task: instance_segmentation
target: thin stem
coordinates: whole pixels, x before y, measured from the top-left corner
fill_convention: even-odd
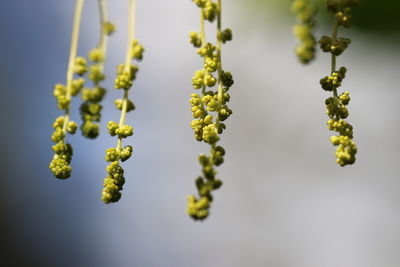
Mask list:
[[[218,106],[217,111],[219,111],[222,105],[222,83],[221,79],[222,67],[222,52],[221,45],[222,41],[221,40],[222,28],[221,24],[222,6],[222,0],[218,0],[218,7],[217,28],[217,46],[218,66]],[[219,123],[219,121],[218,116],[217,118],[217,127]]]
[[[336,19],[335,18],[334,28],[333,26],[332,35],[332,44],[334,44],[336,43],[339,26],[339,25]],[[336,70],[336,57],[332,52],[331,54],[331,74],[333,74]],[[337,88],[334,88],[333,91],[333,95],[334,99],[338,99],[339,97],[338,98]],[[338,115],[337,114],[337,118],[340,119]],[[336,100],[335,103],[337,102]],[[335,107],[336,109],[336,104]]]
[[[125,71],[128,72],[130,71],[131,62],[132,58],[132,45],[134,40],[135,32],[135,20],[136,4],[136,0],[129,0],[129,5],[128,9],[129,15],[128,36],[125,63]]]
[[[221,24],[222,17],[221,19],[222,13],[222,1],[220,0],[218,0],[218,5],[217,24],[217,49],[219,61],[218,68],[219,73],[222,69],[221,54],[221,42],[222,22]]]
[[[218,0],[217,27],[217,44],[216,44],[218,63],[218,88],[217,103],[217,107],[216,114],[217,112],[216,121],[216,128],[219,129],[220,121],[218,117],[218,112],[219,112],[222,105],[222,83],[221,79],[222,67],[222,57],[221,48],[222,44],[221,37],[222,28],[221,23],[221,17],[222,1]],[[214,162],[213,154],[214,150],[215,152],[216,144],[212,144],[211,147],[211,161]]]
[[[205,21],[204,16],[204,12],[203,8],[200,8],[200,14],[201,12],[200,19],[200,35],[202,43],[202,46],[205,46],[206,44],[205,31],[204,26],[205,28],[204,21]]]
[[[81,18],[84,2],[84,0],[76,0],[75,7],[73,24],[73,28],[71,41],[70,54],[68,68],[67,73],[66,92],[66,96],[67,100],[71,100],[71,88],[73,79],[74,65],[77,53],[77,49],[78,45]],[[70,119],[70,104],[68,104],[65,112],[65,116],[63,128],[63,132],[66,133],[68,123]]]
[[[105,59],[106,51],[107,53],[107,48],[108,36],[104,30],[104,26],[105,24],[108,20],[107,4],[106,0],[98,0],[99,11],[100,15],[100,26],[101,24],[100,31],[100,38],[99,42],[98,47],[101,51]],[[105,60],[103,60],[103,61],[99,63],[100,70],[103,71],[104,67]]]
[[[335,18],[335,22],[332,33],[332,44],[336,43],[338,30],[339,29],[339,25]],[[331,73],[333,73],[336,69],[336,57],[332,52],[331,57]]]
[[[125,63],[124,70],[126,72],[130,72],[131,70],[132,52],[132,44],[134,40],[135,17],[136,5],[136,0],[129,0],[129,8],[128,6],[129,17],[128,34],[127,47]],[[119,127],[122,127],[124,125],[126,117],[128,100],[128,93],[129,89],[125,90],[124,89],[124,94],[123,99],[120,119],[119,123]],[[122,147],[122,137],[118,137],[117,146],[117,151],[120,152]]]
[[[200,14],[201,12],[200,19],[200,35],[202,43],[202,47],[205,47],[206,45],[205,27],[204,11],[203,8],[200,8]],[[203,85],[202,91],[203,95],[205,94],[206,90],[206,85]],[[205,75],[209,74],[208,73],[208,72],[205,68]],[[204,57],[204,65],[206,61],[206,57]]]

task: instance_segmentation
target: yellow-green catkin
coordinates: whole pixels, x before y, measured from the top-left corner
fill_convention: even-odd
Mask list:
[[[97,46],[89,52],[88,57],[90,64],[88,72],[88,78],[93,82],[93,88],[84,88],[81,95],[84,102],[80,105],[80,111],[82,120],[82,124],[80,128],[83,136],[92,139],[96,138],[99,134],[99,122],[101,118],[102,105],[100,104],[107,90],[99,84],[105,79],[104,67],[106,56],[108,37],[110,35],[115,31],[115,26],[108,20],[107,5],[106,0],[98,0],[100,19],[100,39]]]
[[[345,67],[336,68],[336,57],[340,55],[347,47],[350,43],[350,39],[337,37],[338,31],[340,27],[351,28],[352,8],[358,4],[358,0],[327,0],[327,10],[335,14],[335,20],[331,37],[323,36],[319,41],[320,46],[323,51],[331,54],[331,71],[330,75],[325,77],[320,80],[320,84],[324,90],[333,92],[332,96],[326,99],[325,103],[327,110],[326,114],[331,118],[327,123],[329,130],[337,132],[339,134],[331,137],[331,141],[334,146],[337,146],[336,153],[337,162],[341,167],[355,162],[355,156],[357,152],[356,144],[353,141],[353,126],[344,120],[349,116],[347,106],[350,100],[349,92],[345,91],[339,95],[337,91],[345,77],[346,71]]]
[[[138,43],[134,36],[135,18],[136,0],[129,0],[129,9],[128,7],[129,16],[128,43],[125,64],[118,65],[117,74],[115,81],[115,88],[119,90],[122,89],[124,93],[122,99],[118,99],[114,102],[117,109],[121,110],[120,122],[108,121],[107,128],[110,135],[118,137],[117,146],[107,149],[105,157],[106,161],[110,163],[107,167],[106,170],[108,174],[104,181],[104,188],[102,192],[102,200],[106,204],[118,201],[121,197],[121,191],[125,182],[124,171],[120,165],[120,161],[123,162],[131,157],[133,150],[132,146],[128,145],[122,148],[122,140],[133,135],[133,127],[129,125],[125,124],[126,113],[135,109],[133,102],[128,97],[129,90],[132,86],[134,80],[139,67],[132,63],[133,60],[141,60],[143,57],[144,47]]]
[[[233,79],[231,73],[227,72],[222,69],[221,55],[221,49],[222,43],[232,40],[232,32],[229,28],[222,30],[221,23],[221,7],[222,1],[202,0],[192,0],[200,9],[200,32],[190,32],[190,41],[197,50],[198,55],[203,58],[203,68],[195,72],[194,76],[192,79],[193,88],[201,92],[191,94],[190,102],[193,118],[191,125],[196,140],[205,142],[210,145],[210,155],[201,154],[198,159],[202,169],[202,175],[197,178],[195,183],[198,191],[198,197],[191,195],[188,196],[188,201],[187,212],[194,220],[202,220],[208,217],[211,202],[213,198],[211,192],[217,189],[222,185],[222,181],[216,178],[216,172],[215,167],[221,165],[224,160],[225,151],[223,147],[217,144],[225,127],[224,121],[232,114],[232,110],[227,105],[230,98],[228,91],[233,84]],[[217,20],[216,45],[206,41],[205,30],[205,21],[213,22]]]
[[[295,53],[301,63],[306,64],[310,62],[315,58],[316,46],[316,40],[314,36],[313,31],[315,26],[315,22],[316,8],[313,3],[309,0],[294,0],[291,8],[293,13],[296,15],[297,23],[293,28],[293,33],[297,40],[298,40],[298,44],[295,50]]]
[[[86,60],[84,58],[76,56],[79,36],[80,23],[84,0],[76,0],[72,35],[69,62],[67,73],[66,85],[60,84],[56,84],[54,88],[53,94],[57,101],[58,109],[64,111],[64,115],[57,118],[53,124],[54,131],[51,137],[52,141],[56,144],[52,148],[55,154],[54,155],[49,166],[55,177],[62,179],[70,178],[72,169],[70,165],[73,152],[72,146],[68,143],[64,142],[68,133],[73,134],[77,131],[78,124],[70,119],[70,111],[71,97],[77,95],[84,86],[84,79],[80,78],[74,79],[74,73],[82,77],[87,70]]]

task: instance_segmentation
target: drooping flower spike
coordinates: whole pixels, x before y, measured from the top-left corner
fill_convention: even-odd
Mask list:
[[[70,165],[73,152],[72,146],[68,143],[64,142],[68,134],[74,134],[78,127],[76,122],[72,121],[70,117],[71,112],[70,111],[71,97],[77,95],[84,86],[84,78],[73,79],[74,73],[81,76],[87,71],[86,60],[83,58],[77,56],[77,50],[79,35],[80,24],[84,0],[76,0],[75,6],[73,27],[71,45],[69,61],[67,73],[66,85],[56,83],[53,94],[57,101],[58,108],[64,111],[64,115],[57,118],[53,124],[54,131],[51,138],[55,144],[52,148],[55,153],[49,167],[55,177],[62,179],[70,178],[72,170]]]
[[[138,70],[138,66],[132,64],[132,60],[142,60],[144,49],[134,37],[136,1],[134,0],[129,0],[128,12],[129,16],[128,36],[127,49],[125,63],[118,66],[117,71],[117,76],[115,80],[115,88],[123,90],[123,99],[118,99],[114,102],[117,109],[121,111],[119,122],[109,121],[107,125],[107,128],[110,135],[118,137],[117,146],[107,149],[105,157],[106,161],[111,163],[107,166],[106,170],[108,174],[104,181],[104,188],[102,192],[102,201],[107,204],[118,201],[121,197],[121,191],[125,182],[124,171],[120,165],[120,161],[123,162],[130,158],[133,150],[132,146],[128,145],[123,148],[122,145],[122,140],[133,135],[133,127],[129,125],[125,124],[126,117],[126,113],[135,109],[135,106],[128,96],[129,91],[132,86]]]
[[[194,134],[196,140],[205,142],[210,145],[211,150],[209,156],[202,154],[199,157],[199,162],[202,168],[202,175],[196,179],[196,185],[199,197],[189,194],[187,212],[194,220],[202,220],[208,217],[210,205],[213,199],[211,192],[217,189],[222,185],[222,181],[216,178],[216,172],[215,167],[221,165],[224,160],[225,151],[223,147],[216,144],[220,141],[220,136],[226,127],[223,122],[232,114],[232,110],[227,105],[230,98],[228,91],[233,84],[233,79],[231,73],[223,71],[221,57],[221,47],[223,43],[232,40],[232,33],[231,29],[222,30],[221,21],[221,17],[222,1],[202,0],[192,0],[200,9],[200,32],[191,32],[189,38],[194,47],[198,48],[197,52],[203,59],[203,68],[195,72],[192,82],[194,89],[201,90],[201,92],[191,94],[190,104],[193,117],[191,124]],[[205,28],[205,21],[213,22],[217,19],[216,45],[206,41]],[[213,90],[214,85],[218,88]]]
[[[108,20],[107,4],[106,0],[98,0],[100,19],[100,39],[97,47],[93,49],[89,52],[88,57],[90,62],[88,78],[93,82],[93,88],[84,88],[82,91],[82,98],[84,102],[81,104],[80,111],[82,120],[82,124],[80,128],[83,136],[92,139],[96,138],[99,134],[99,123],[101,116],[102,105],[100,104],[106,92],[105,88],[101,87],[100,82],[105,79],[104,68],[104,64],[106,59],[106,55],[108,40],[108,36],[112,34],[115,30],[115,26]]]
[[[325,102],[327,110],[326,112],[330,119],[327,123],[329,130],[337,132],[339,134],[331,137],[332,145],[337,146],[336,153],[336,162],[341,166],[349,165],[354,163],[357,150],[356,144],[353,141],[353,127],[344,120],[349,116],[347,106],[350,100],[349,92],[345,91],[339,95],[338,90],[344,78],[347,71],[345,67],[336,68],[336,57],[342,54],[351,42],[349,38],[339,38],[337,35],[340,27],[351,28],[352,8],[358,4],[358,0],[327,0],[327,10],[335,14],[335,20],[331,37],[326,36],[322,36],[319,42],[320,46],[323,51],[331,54],[331,70],[330,75],[323,78],[320,81],[322,88],[333,93],[331,97],[327,98]]]
[[[292,13],[296,14],[297,24],[293,28],[293,33],[297,40],[298,40],[298,44],[295,50],[295,53],[301,63],[306,64],[312,61],[315,57],[315,52],[317,43],[313,32],[315,27],[316,21],[315,22],[316,8],[310,0],[294,0],[292,4]]]

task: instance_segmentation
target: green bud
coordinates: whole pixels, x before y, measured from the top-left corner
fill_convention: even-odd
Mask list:
[[[220,31],[219,38],[221,39],[222,43],[226,43],[227,41],[231,41],[232,39],[232,30],[230,28],[226,28],[226,29],[221,32]]]
[[[127,138],[129,136],[133,135],[133,127],[132,127],[128,125],[122,125],[124,126],[117,128],[115,131],[115,135],[116,133],[119,137],[123,138]]]
[[[84,86],[84,82],[85,82],[83,78],[78,78],[80,79],[76,79],[72,81],[71,88],[71,94],[72,96],[76,96],[80,91],[83,87]]]
[[[108,21],[103,23],[103,32],[107,35],[111,35],[114,31],[115,33],[116,28],[114,24]]]
[[[76,122],[72,121],[70,121],[69,123],[68,121],[67,127],[67,131],[71,134],[75,134],[76,131],[78,126]]]
[[[136,40],[134,40],[132,44],[132,59],[142,60],[143,59],[144,47]]]
[[[203,128],[203,136],[204,141],[210,144],[214,144],[219,140],[218,133],[217,129],[215,124],[209,124]]]
[[[129,145],[127,146],[122,150],[120,154],[121,160],[122,162],[123,160],[123,162],[127,160],[131,157],[133,149],[132,146]]]
[[[62,129],[61,128],[57,128],[53,133],[51,137],[52,141],[55,143],[57,143],[61,141],[65,138],[65,135]]]
[[[54,95],[57,99],[60,96],[65,96],[66,94],[66,89],[64,85],[62,84],[57,84],[54,86],[53,97]]]
[[[217,70],[218,64],[217,59],[215,56],[214,58],[206,57],[205,64],[204,66],[207,71],[210,72],[215,72]]]
[[[94,49],[93,49],[89,52],[88,57],[92,62],[99,63],[104,61],[104,54],[102,50],[103,49],[96,48]]]
[[[116,149],[117,148],[110,148],[106,150],[105,160],[108,162],[111,162],[118,161],[120,157],[120,155]]]
[[[54,175],[56,177],[60,179],[66,179],[70,177],[71,176],[72,168],[69,166],[67,161],[63,159],[58,158],[52,160],[49,166],[50,169]]]
[[[95,123],[91,122],[93,121],[87,120],[89,121],[85,121],[81,126],[82,135],[85,137],[92,139],[96,138],[99,134],[99,125]]]
[[[57,117],[57,118],[53,124],[53,128],[57,130],[57,129],[61,129],[62,130],[64,123],[65,120],[63,116],[61,116]]]
[[[211,1],[207,1],[204,8],[203,7],[204,17],[205,19],[211,22],[213,22],[217,16],[218,8],[217,4]]]
[[[194,47],[200,48],[202,44],[201,38],[198,33],[194,32],[190,32],[189,36],[190,38],[190,43],[193,44]]]
[[[68,98],[64,95],[59,95],[61,96],[57,97],[57,101],[58,109],[62,110],[66,110],[70,103],[71,102],[70,99],[66,99]]]
[[[216,49],[216,47],[210,43],[207,43],[206,45],[198,49],[197,52],[200,56],[205,57],[213,57],[214,52]]]
[[[131,100],[127,99],[127,110],[125,111],[129,112],[135,109],[135,105],[134,104]],[[123,100],[121,99],[116,99],[114,102],[115,105],[118,110],[122,110],[123,102]]]
[[[205,166],[209,164],[209,159],[206,155],[202,154],[200,154],[198,159],[200,164],[204,167]]]
[[[119,124],[114,121],[109,121],[107,125],[107,128],[110,135],[113,136],[117,135],[116,131],[119,129]]]
[[[230,87],[232,86],[234,82],[233,79],[232,74],[229,72],[222,71],[220,75],[221,81],[223,86]]]
[[[87,63],[85,58],[81,57],[77,57],[75,60],[74,72],[79,75],[81,76],[85,74],[87,71]]]
[[[90,67],[89,78],[89,79],[93,81],[96,85],[97,84],[101,81],[105,79],[105,75],[104,74],[100,68],[101,67],[97,65],[93,65]]]

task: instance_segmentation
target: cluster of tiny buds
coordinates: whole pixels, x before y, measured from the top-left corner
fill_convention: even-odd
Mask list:
[[[345,67],[341,67],[338,71],[334,71],[331,75],[327,76],[326,76],[320,80],[321,87],[325,90],[328,91],[332,91],[336,89],[341,86],[341,83],[345,76],[347,70]]]
[[[92,89],[87,88],[83,89],[82,94],[82,98],[85,102],[81,105],[80,109],[82,120],[84,121],[81,126],[82,135],[88,138],[92,139],[97,137],[99,133],[99,125],[94,122],[99,122],[102,114],[100,114],[102,107],[100,103],[105,95],[106,91],[105,89],[99,86],[97,86]]]
[[[329,36],[323,35],[319,41],[319,42],[321,49],[325,52],[329,52],[335,55],[335,56],[339,56],[348,46],[351,42],[352,41],[348,38],[336,38],[335,41],[332,41],[332,38],[328,37]]]
[[[104,188],[102,192],[102,199],[104,203],[108,204],[113,202],[117,202],[121,197],[121,192],[120,192],[123,188],[124,182],[125,184],[124,171],[117,161],[113,161],[107,166],[106,170],[108,174],[106,178],[104,180]]]
[[[205,19],[209,21],[209,22],[213,22],[216,18],[218,14],[218,7],[217,3],[216,3],[211,0],[193,0],[194,3],[200,8],[201,8]]]
[[[210,204],[212,200],[211,191],[217,189],[222,185],[221,181],[215,178],[216,174],[215,166],[222,164],[225,151],[221,146],[217,146],[217,142],[221,139],[219,135],[225,130],[226,126],[223,122],[228,119],[232,112],[228,105],[230,98],[229,89],[234,83],[232,73],[222,70],[221,57],[221,43],[225,43],[232,40],[232,30],[228,28],[224,30],[220,29],[220,20],[217,28],[217,46],[205,41],[205,32],[190,32],[189,37],[189,41],[197,50],[197,54],[203,58],[203,68],[195,72],[192,81],[193,88],[202,92],[198,93],[192,93],[190,101],[193,118],[191,125],[196,140],[203,141],[211,146],[210,156],[200,155],[199,160],[202,169],[203,175],[198,177],[196,181],[196,185],[199,196],[197,199],[194,195],[188,195],[188,205],[187,212],[194,220],[203,220],[208,216]],[[211,0],[192,0],[201,10],[201,23],[203,24],[205,20],[212,22],[220,16],[221,8],[218,3]],[[212,90],[217,84],[218,90]],[[204,24],[200,27],[204,30]]]
[[[120,199],[121,195],[120,191],[122,190],[125,182],[124,174],[124,170],[122,168],[119,164],[119,159],[123,162],[130,158],[133,150],[132,146],[127,146],[119,152],[116,148],[111,148],[107,149],[105,158],[107,162],[110,162],[106,169],[108,175],[104,181],[104,188],[102,194],[102,200],[107,204],[112,202],[116,202]]]
[[[219,140],[218,134],[221,134],[226,127],[222,121],[224,121],[232,114],[232,110],[225,104],[230,100],[230,96],[227,92],[228,90],[224,88],[222,96],[222,107],[218,109],[218,94],[211,91],[207,91],[202,97],[195,93],[191,94],[191,98],[190,101],[193,118],[194,118],[191,123],[191,126],[194,131],[195,138],[199,141],[204,141],[211,145],[215,143]],[[213,115],[209,114],[208,115],[208,111],[217,112],[217,117],[219,121],[218,126],[214,123],[214,119]]]
[[[352,13],[352,8],[358,5],[359,1],[357,0],[327,0],[327,10],[335,14],[336,20],[339,26],[342,26],[346,28],[350,28],[351,26],[351,20],[352,16],[351,11]]]
[[[80,59],[81,64],[79,65],[76,61],[76,68],[80,69],[82,73],[89,71],[88,78],[93,82],[94,88],[84,88],[82,91],[82,100],[85,101],[81,104],[80,111],[82,120],[82,124],[80,128],[83,136],[92,139],[96,138],[99,134],[99,122],[101,118],[102,105],[100,104],[106,93],[106,89],[100,86],[100,82],[106,78],[103,69],[105,59],[104,48],[104,44],[101,42],[105,40],[101,37],[99,45],[88,53],[88,58],[91,63],[89,68],[87,68],[87,63]],[[102,34],[107,36],[112,34],[115,30],[115,26],[110,22],[108,21],[103,23],[103,29]]]
[[[304,64],[308,63],[315,58],[315,52],[316,40],[313,34],[313,29],[315,26],[315,21],[316,9],[312,3],[308,0],[294,0],[292,4],[292,12],[296,14],[297,19],[298,23],[293,28],[293,34],[297,39],[299,43],[295,50],[295,54],[296,54],[300,62]]]
[[[203,92],[201,97],[199,94],[191,94],[190,102],[194,120],[192,120],[191,125],[195,135],[196,140],[200,141],[204,140],[206,143],[213,144],[219,140],[218,134],[221,134],[225,128],[225,123],[218,123],[218,127],[213,121],[214,117],[207,112],[216,112],[219,122],[224,121],[232,114],[232,110],[227,105],[230,99],[229,89],[233,84],[232,74],[221,70],[219,73],[219,77],[222,87],[222,97],[216,92],[210,90]],[[192,80],[193,89],[201,89],[214,86],[217,82],[217,80],[212,73],[217,71],[217,69],[219,62],[218,56],[214,54],[215,48],[212,44],[208,43],[204,47],[200,48],[198,52],[200,56],[205,57],[204,62],[204,69],[196,71]],[[210,53],[205,51],[213,51]]]
[[[114,83],[116,89],[122,89],[127,90],[131,88],[133,81],[136,77],[136,74],[139,68],[135,65],[131,64],[128,70],[125,70],[125,65],[122,64],[118,66],[117,71],[117,76]],[[139,44],[137,40],[134,40],[131,49],[132,60],[135,59],[139,61],[143,59],[144,47],[140,44]]]
[[[125,71],[125,66],[122,64],[120,64],[117,69],[117,76],[114,82],[114,87],[117,89],[122,89],[127,90],[131,88],[133,81],[136,77],[136,74],[138,70],[138,67],[134,65],[131,65],[129,69]]]
[[[103,33],[109,36],[110,35],[116,31],[116,28],[114,24],[109,21],[107,21],[103,23]]]
[[[129,125],[124,125],[120,127],[118,123],[114,121],[109,121],[107,125],[107,127],[108,131],[111,136],[116,136],[116,135],[121,138],[126,138],[133,135],[133,127]]]
[[[72,169],[70,165],[72,157],[73,151],[72,147],[69,143],[65,144],[65,133],[63,129],[65,123],[65,119],[62,115],[55,120],[53,124],[54,131],[51,137],[52,141],[56,144],[52,146],[52,148],[55,154],[54,154],[53,158],[50,163],[49,167],[56,178],[65,179],[70,177]],[[72,121],[69,121],[66,126],[66,131],[71,134],[75,133],[78,127],[76,123]]]
[[[62,84],[56,84],[54,87],[53,96],[56,98],[58,109],[62,110],[66,110],[68,108],[71,101],[67,96],[67,88]],[[79,94],[79,93],[83,87],[85,82],[83,78],[79,78],[74,80],[71,82],[71,96],[75,96]]]
[[[112,136],[118,136],[118,148],[111,147],[106,150],[105,160],[111,163],[107,166],[106,170],[108,174],[104,181],[104,187],[102,193],[102,201],[107,204],[118,201],[121,197],[121,191],[125,182],[124,173],[123,168],[119,165],[119,161],[123,162],[127,160],[131,157],[133,150],[132,146],[128,145],[123,148],[121,146],[123,139],[133,135],[134,130],[132,126],[125,124],[120,125],[120,124],[114,121],[109,121],[107,125],[108,133]],[[117,76],[114,83],[116,89],[124,89],[126,93],[131,87],[138,71],[138,67],[136,65],[130,64],[127,68],[122,64],[117,67]],[[126,94],[123,99],[116,99],[114,102],[116,108],[121,111],[122,117],[125,117],[125,113],[135,110],[135,104],[128,98]],[[143,46],[139,44],[137,40],[133,40],[130,50],[131,59],[142,60],[144,51]]]
[[[332,136],[331,141],[334,146],[338,146],[336,150],[336,154],[337,162],[340,166],[344,166],[355,162],[355,154],[357,153],[357,149],[356,144],[352,141],[353,135],[353,128],[350,124],[343,120],[348,117],[349,113],[347,107],[350,100],[349,92],[346,91],[340,95],[339,98],[330,97],[325,101],[327,109],[327,114],[331,119],[327,123],[329,130],[337,132],[340,136]]]
[[[78,126],[76,122],[69,120],[69,112],[71,100],[71,96],[76,96],[81,92],[85,82],[83,78],[78,78],[70,81],[70,88],[68,88],[62,84],[57,84],[54,86],[53,95],[56,99],[58,109],[65,111],[67,115],[58,117],[52,125],[55,130],[52,134],[51,139],[56,144],[51,147],[55,153],[50,163],[49,167],[55,177],[62,179],[70,178],[72,170],[70,165],[72,158],[73,150],[71,145],[65,142],[66,134],[75,134]],[[74,73],[82,77],[86,72],[87,67],[85,58],[80,57],[75,58]]]
[[[327,9],[335,14],[335,23],[332,37],[324,36],[318,41],[323,52],[327,52],[332,54],[332,74],[321,79],[320,82],[322,89],[333,92],[333,96],[325,99],[326,108],[326,112],[330,119],[327,123],[329,130],[337,132],[339,134],[331,137],[331,143],[337,147],[336,152],[336,162],[341,166],[349,165],[354,163],[357,150],[356,144],[352,141],[353,137],[353,126],[344,120],[349,116],[349,112],[347,106],[350,100],[350,95],[347,90],[338,96],[338,89],[341,85],[347,71],[345,67],[340,67],[339,70],[335,70],[336,62],[336,56],[340,56],[352,41],[347,38],[338,38],[336,35],[340,26],[348,28],[351,26],[351,9],[359,2],[356,0],[327,0]]]
[[[190,216],[196,220],[202,220],[206,218],[209,214],[209,207],[211,202],[213,198],[211,192],[221,187],[222,181],[216,178],[216,172],[214,166],[218,166],[222,164],[224,160],[225,151],[223,147],[217,146],[211,150],[211,155],[212,156],[208,157],[202,153],[199,157],[199,162],[202,167],[202,172],[203,176],[199,176],[195,181],[198,192],[200,196],[198,200],[194,195],[188,195],[188,206],[187,211]]]

